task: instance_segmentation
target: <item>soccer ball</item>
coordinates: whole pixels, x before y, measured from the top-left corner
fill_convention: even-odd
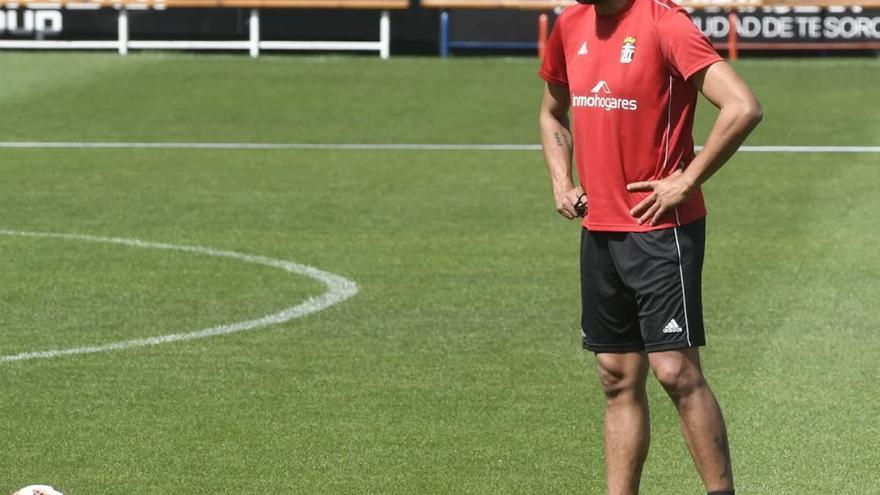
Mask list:
[[[45,485],[29,485],[18,490],[12,495],[64,495],[62,492],[56,489],[51,486]]]

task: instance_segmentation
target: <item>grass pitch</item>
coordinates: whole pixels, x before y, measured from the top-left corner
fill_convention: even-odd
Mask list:
[[[278,493],[603,493],[601,397],[591,355],[579,350],[577,252],[578,227],[556,216],[543,163],[538,152],[443,151],[93,150],[1,149],[0,228],[113,236],[235,250],[308,264],[354,279],[362,292],[340,305],[286,324],[217,338],[106,353],[0,364],[3,383],[0,404],[0,492],[39,481],[58,485],[72,494]],[[705,187],[710,213],[704,303],[710,345],[703,351],[707,374],[726,412],[739,494],[865,494],[880,493],[878,333],[880,266],[877,262],[880,154],[750,154],[740,153]],[[367,143],[536,143],[540,86],[534,59],[406,59],[207,56],[1,53],[0,134],[5,141],[175,141]],[[230,260],[117,246],[0,236],[0,355],[94,344],[193,330],[258,317],[322,293],[316,281]],[[797,145],[880,145],[880,64],[877,60],[747,60],[736,67],[759,93],[767,118],[748,144]],[[702,493],[669,402],[652,382],[653,442],[642,487],[647,495]],[[696,132],[699,143],[710,125],[713,109],[702,102]]]

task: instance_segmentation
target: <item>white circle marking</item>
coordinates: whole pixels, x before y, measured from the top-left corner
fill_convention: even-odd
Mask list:
[[[327,290],[319,296],[310,298],[299,304],[256,319],[220,325],[191,332],[170,334],[90,346],[29,352],[0,356],[0,362],[21,361],[35,359],[45,359],[70,355],[105,352],[175,342],[186,341],[245,331],[282,323],[314,313],[341,302],[357,294],[358,290],[356,283],[343,277],[306,265],[267,257],[205,247],[180,245],[144,241],[133,239],[71,234],[9,230],[0,229],[0,235],[23,237],[44,238],[103,243],[150,249],[160,249],[233,259],[239,261],[267,266],[314,279],[324,284]]]

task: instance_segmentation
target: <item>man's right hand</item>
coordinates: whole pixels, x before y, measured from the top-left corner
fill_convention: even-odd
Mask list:
[[[556,210],[562,216],[570,220],[582,216],[577,210],[575,205],[578,203],[579,199],[583,202],[584,208],[584,212],[586,211],[587,199],[581,186],[571,189],[555,193]]]

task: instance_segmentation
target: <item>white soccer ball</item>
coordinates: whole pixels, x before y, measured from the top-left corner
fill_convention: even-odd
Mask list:
[[[18,490],[12,495],[64,495],[62,492],[48,485],[29,485]]]

